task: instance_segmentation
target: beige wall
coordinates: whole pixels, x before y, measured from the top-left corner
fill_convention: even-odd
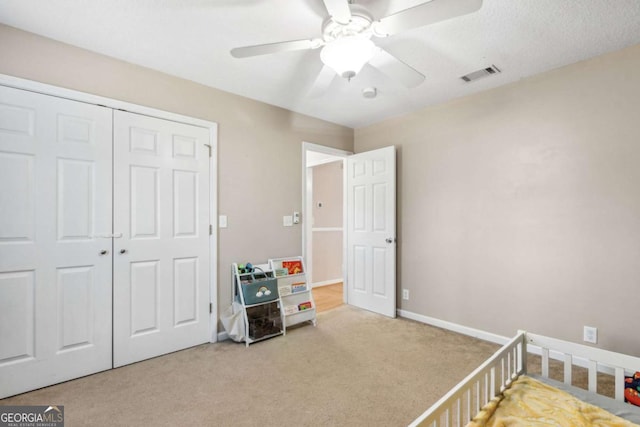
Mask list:
[[[265,261],[269,258],[301,254],[301,226],[282,227],[282,216],[301,210],[301,142],[305,141],[352,151],[353,143],[353,130],[204,86],[57,42],[5,26],[0,25],[0,73],[32,80],[216,122],[219,124],[218,183],[219,213],[228,215],[229,228],[219,230],[219,254],[218,271],[219,285],[218,306],[221,311],[231,302],[230,266],[232,262]]]
[[[343,171],[342,160],[334,162],[328,163],[312,167],[313,179],[313,207],[312,211],[313,217],[313,227],[343,227]],[[318,207],[318,202],[322,202],[322,207]]]
[[[336,283],[342,280],[342,271],[343,237],[342,231],[313,231],[313,250],[312,254],[313,258],[312,273],[312,284],[330,284],[328,282]]]
[[[638,333],[640,282],[640,57],[640,44],[602,57],[565,67],[509,85],[355,131],[356,153],[391,144],[398,146],[398,209],[399,257],[398,288],[410,289],[411,300],[399,301],[401,309],[504,335],[512,335],[519,328],[581,342],[583,325],[599,327],[599,346],[640,356]]]
[[[322,228],[343,228],[343,162],[341,160],[312,167],[313,197],[313,245],[312,250],[313,262],[312,269],[312,283],[317,283],[342,279],[343,232],[336,230],[318,230]],[[322,207],[318,207],[318,202],[322,202]]]

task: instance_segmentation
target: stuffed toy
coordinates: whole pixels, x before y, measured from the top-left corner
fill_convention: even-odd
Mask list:
[[[629,377],[625,377],[625,388],[624,393],[625,401],[637,406],[640,406],[640,372],[636,372],[633,376]]]

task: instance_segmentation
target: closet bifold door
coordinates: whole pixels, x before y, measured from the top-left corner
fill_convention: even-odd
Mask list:
[[[0,85],[0,398],[112,368],[112,241],[110,237],[112,224],[112,110],[106,108],[6,87]]]
[[[121,111],[114,111],[114,233],[122,234],[122,238],[114,239],[114,368],[141,360],[208,342],[209,328],[209,147],[209,129]]]

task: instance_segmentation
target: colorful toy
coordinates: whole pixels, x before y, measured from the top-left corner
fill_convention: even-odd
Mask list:
[[[238,264],[237,269],[238,267],[238,273],[242,274],[255,272],[254,271],[254,266],[250,263],[245,264]]]
[[[636,372],[632,377],[625,377],[625,388],[624,393],[625,401],[637,406],[640,406],[640,372]]]

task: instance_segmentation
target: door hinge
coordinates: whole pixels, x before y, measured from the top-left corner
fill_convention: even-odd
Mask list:
[[[209,234],[212,235],[213,233],[213,226],[211,223],[209,226]]]
[[[212,313],[213,311],[213,305],[211,302],[209,305],[209,313]]]
[[[210,157],[212,157],[212,146],[208,144],[203,144],[208,148],[209,156]]]

